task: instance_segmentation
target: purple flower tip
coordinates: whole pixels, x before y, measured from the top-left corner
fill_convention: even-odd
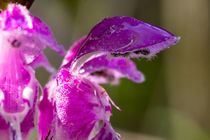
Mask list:
[[[175,44],[180,39],[177,37],[165,30],[155,26],[133,18],[129,17],[113,17],[111,18],[107,18],[98,23],[95,27],[91,30],[86,39],[76,54],[75,59],[77,59],[89,53],[95,52],[99,52],[110,53],[114,56],[121,56],[140,57],[144,57],[148,58],[154,55],[160,51],[170,46]]]

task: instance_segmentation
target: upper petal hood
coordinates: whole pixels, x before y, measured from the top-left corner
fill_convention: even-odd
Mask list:
[[[112,57],[141,57],[150,58],[160,51],[170,47],[172,45],[176,44],[180,38],[163,29],[136,19],[129,17],[113,17],[111,18],[106,18],[97,24],[90,32],[87,37],[84,37],[74,44],[68,52],[70,57],[66,57],[63,62],[71,71],[78,71],[83,64],[88,61],[96,57],[103,55],[108,55]]]
[[[96,52],[100,52],[111,53],[114,55],[125,55],[133,57],[150,57],[162,50],[176,43],[179,39],[179,38],[170,33],[165,30],[155,26],[130,17],[113,17],[111,18],[106,18],[99,23],[91,30],[86,39],[78,51],[75,57],[76,60],[85,55],[89,53]]]
[[[40,115],[39,120],[40,124],[40,138],[45,139],[65,139],[70,140],[74,139],[83,140],[87,139],[98,140],[105,140],[109,139],[114,140],[120,139],[109,123],[111,114],[111,106],[109,102],[111,101],[105,90],[96,83],[101,83],[101,81],[93,75],[104,71],[108,74],[115,77],[115,81],[122,77],[126,77],[136,82],[142,82],[144,79],[143,75],[137,70],[135,64],[129,59],[123,58],[120,56],[127,57],[144,57],[149,58],[164,49],[176,43],[180,38],[162,29],[135,19],[128,17],[114,17],[112,18],[106,18],[94,27],[90,32],[87,37],[84,37],[74,44],[67,54],[59,71],[56,78],[54,77],[50,83],[51,87],[47,93],[41,101],[42,105],[40,108]],[[104,121],[102,127],[99,127],[100,121]],[[109,82],[106,78],[104,82]],[[48,106],[51,110],[46,110]],[[103,79],[107,77],[103,75]]]

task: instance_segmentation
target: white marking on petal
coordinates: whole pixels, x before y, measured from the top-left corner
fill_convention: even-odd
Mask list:
[[[11,119],[10,124],[10,139],[13,140],[13,139],[18,140],[22,140],[22,137],[20,127],[20,122],[19,118],[18,118],[15,116]]]
[[[133,38],[129,43],[120,48],[121,49],[127,48],[128,47],[134,43],[134,42]]]
[[[24,105],[25,107],[23,111],[22,112],[14,113],[8,113],[4,111],[4,109],[3,104],[0,104],[0,112],[1,114],[7,122],[13,122],[11,121],[15,118],[14,117],[18,118],[21,123],[22,121],[23,120],[30,109],[30,108],[26,102]]]
[[[33,94],[33,89],[29,87],[25,87],[27,88],[24,88],[22,97],[30,102],[30,106],[32,106],[34,99],[34,94],[33,96],[34,92]]]
[[[11,12],[12,12],[13,7],[9,5],[8,11]]]
[[[79,72],[80,74],[85,72],[85,70],[84,69],[80,69]]]
[[[4,94],[0,88],[0,103],[5,99],[4,96]]]
[[[51,80],[49,84],[47,85],[48,91],[48,100],[51,101],[52,101],[55,95],[56,91],[57,84],[56,79],[52,79],[54,80]]]
[[[75,72],[76,72],[76,74],[80,71],[78,71],[85,63],[85,62],[89,61],[94,58],[105,54],[104,52],[101,52],[97,51],[99,52],[94,52],[87,54],[86,54],[78,59],[77,61],[76,59],[76,63],[75,61],[70,69],[70,71]]]

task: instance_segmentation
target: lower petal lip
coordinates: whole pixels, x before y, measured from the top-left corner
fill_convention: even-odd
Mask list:
[[[75,139],[75,138],[83,140],[88,138],[96,123],[97,123],[101,120],[104,121],[107,120],[108,122],[111,115],[111,107],[110,102],[109,104],[110,99],[104,89],[88,80],[79,76],[74,76],[70,74],[67,74],[65,69],[61,69],[59,74],[57,76],[58,83],[57,92],[54,92],[53,101],[50,101],[46,95],[46,91],[42,99],[40,109],[39,125],[40,127],[39,132],[40,136],[38,137],[43,138],[48,137],[48,133],[50,132],[49,137],[53,136],[55,138],[59,137],[64,139]],[[52,118],[50,116],[49,112],[54,112]],[[48,103],[52,107],[47,110]],[[47,106],[43,106],[43,102]],[[55,102],[55,107],[52,106]],[[45,131],[45,128],[50,129]],[[46,123],[45,127],[43,125]],[[51,83],[50,84],[57,86]],[[43,124],[40,124],[42,122]]]

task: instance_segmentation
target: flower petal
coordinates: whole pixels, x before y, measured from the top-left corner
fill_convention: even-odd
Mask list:
[[[43,140],[48,137],[49,137],[50,133],[51,126],[53,119],[53,103],[48,100],[48,94],[49,94],[48,92],[49,90],[47,86],[44,90],[44,94],[41,101],[40,100],[39,109],[38,126],[39,140]],[[48,86],[52,86],[54,85],[48,84]]]
[[[2,140],[10,140],[10,138],[8,128],[6,129],[1,129],[0,127],[0,135]],[[1,125],[1,121],[0,123]]]
[[[126,58],[116,57],[114,58],[104,55],[92,59],[84,64],[81,68],[79,72],[79,74],[83,75],[84,77],[88,76],[88,78],[97,83],[108,83],[117,84],[119,79],[125,77],[135,82],[139,83],[144,81],[144,77],[142,73],[137,70],[136,67],[135,63],[128,58]]]
[[[37,104],[36,106],[37,101],[37,97],[38,96],[34,97],[33,105],[26,115],[25,116],[20,125],[21,132],[23,139],[26,138],[24,139],[28,139],[28,137],[31,131],[34,127],[36,125],[34,124],[36,111]],[[38,90],[37,87],[36,89]],[[38,94],[38,91],[37,92]]]
[[[65,56],[65,58],[64,58],[61,66],[63,66],[69,63],[71,63],[71,62],[74,58],[78,50],[82,45],[83,43],[86,39],[86,37],[82,37],[82,38],[75,42],[70,48]]]
[[[103,20],[92,29],[84,42],[78,51],[75,57],[76,60],[85,55],[89,53],[97,52],[101,52],[110,53],[114,56],[120,56],[118,55],[125,56],[123,55],[134,57],[146,57],[148,58],[152,56],[162,50],[169,47],[171,45],[175,44],[179,39],[179,38],[168,32],[162,29],[152,25],[130,17],[115,17],[111,18],[106,18]]]
[[[58,84],[56,92],[52,93],[56,95],[50,95],[48,92],[48,97],[44,97],[41,102],[43,105],[40,111],[44,117],[39,117],[39,125],[46,127],[39,127],[41,130],[40,134],[40,138],[49,138],[53,137],[55,139],[59,139],[74,140],[72,139],[84,140],[95,137],[100,130],[97,126],[100,121],[104,121],[108,122],[111,115],[111,106],[109,102],[109,98],[107,94],[103,88],[98,86],[86,79],[79,77],[71,75],[66,69],[61,69],[57,77],[57,82]],[[48,111],[46,106],[50,104],[54,106],[54,107],[51,106]],[[50,101],[49,96],[53,97],[53,101]],[[93,136],[89,134],[94,131],[95,133]],[[45,117],[50,116],[49,119]],[[52,110],[54,115],[49,115],[52,114]],[[53,119],[50,118],[53,116]],[[56,87],[56,85],[53,86]]]
[[[6,98],[5,97],[9,96],[11,95],[6,95],[8,93],[3,93],[3,92],[0,94],[4,94],[4,95],[4,99],[0,101],[0,133],[3,131],[7,132],[8,137],[12,135],[15,136],[20,134],[23,140],[27,139],[29,135],[32,128],[34,128],[35,112],[37,100],[38,86],[35,82],[34,84],[31,84],[31,86],[26,86],[23,91],[22,100],[18,99],[15,102],[12,98],[11,100]],[[17,127],[20,127],[20,130],[16,130],[16,127],[13,127],[15,122],[16,124],[17,122]],[[19,108],[20,105],[23,109],[24,110],[19,110],[20,106]],[[13,96],[20,98],[17,95],[13,94]],[[5,138],[3,139],[7,140],[6,137],[6,132],[5,134]],[[15,105],[10,105],[13,104]],[[14,118],[15,120],[12,119]]]
[[[31,15],[28,11],[24,6],[13,4],[9,4],[7,10],[0,13],[0,78],[0,114],[4,121],[8,124],[8,128],[4,129],[13,137],[15,137],[18,139],[24,138],[23,139],[27,138],[30,131],[34,126],[35,111],[37,100],[39,83],[37,82],[33,68],[42,65],[47,69],[52,72],[53,70],[42,52],[45,48],[45,47],[49,46],[61,54],[65,53],[63,47],[57,44],[52,34],[47,26],[39,19]],[[0,120],[0,124],[4,122]]]
[[[60,54],[64,54],[64,50],[62,46],[57,44],[52,34],[52,33],[47,26],[41,20],[36,17],[32,16],[29,12],[25,7],[20,5],[10,4],[7,9],[0,14],[0,29],[1,39],[3,38],[7,40],[11,47],[12,47],[20,49],[23,54],[22,54],[27,64],[32,62],[36,57],[40,55],[41,51],[46,47],[49,46]]]
[[[1,46],[0,48],[1,52],[0,59],[0,95],[0,114],[4,119],[9,126],[9,130],[6,131],[15,131],[16,131],[16,127],[17,125],[17,132],[14,132],[20,136],[22,131],[22,135],[27,136],[29,132],[33,127],[34,126],[33,122],[35,113],[34,112],[35,106],[36,106],[38,90],[37,91],[38,85],[38,83],[35,77],[35,73],[33,69],[30,67],[26,65],[24,65],[22,60],[20,51],[19,51],[14,48],[10,48],[5,46]],[[15,126],[14,128],[11,127]]]
[[[98,89],[93,85],[90,81],[69,75],[68,78],[68,83],[66,80],[67,77],[64,77],[65,78],[64,82],[60,81],[61,82],[58,88],[58,92],[57,92],[55,101],[56,103],[57,118],[58,128],[59,132],[63,131],[63,135],[65,135],[71,139],[77,138],[78,139],[87,139],[96,122],[100,120],[109,120],[110,114],[111,116],[110,107],[111,109],[107,96],[109,95],[99,93]],[[63,77],[61,79],[59,76],[59,80],[63,80]],[[61,71],[62,73],[66,71]],[[61,74],[59,74],[63,76],[65,76]]]
[[[34,69],[38,67],[42,67],[41,66],[45,68],[48,72],[53,73],[55,73],[56,70],[52,67],[45,55],[42,53],[37,57],[35,57],[37,58],[33,60],[35,61],[33,61],[28,65],[30,66]]]
[[[39,18],[32,16],[33,25],[33,29],[37,36],[44,45],[45,43],[45,46],[49,46],[50,47],[61,55],[64,55],[65,54],[65,50],[62,45],[57,44],[54,37],[53,36],[53,35],[48,26],[39,19]]]
[[[90,140],[119,140],[121,139],[120,135],[115,132],[110,123],[110,122],[105,121],[102,127],[97,135],[92,139]]]
[[[9,125],[8,124],[2,116],[0,114],[0,135],[2,138],[2,135],[5,140],[7,140],[6,137],[8,137],[10,137],[6,135],[8,134],[9,135],[9,130],[8,132],[9,128]],[[5,138],[4,138],[4,137],[5,137]]]

